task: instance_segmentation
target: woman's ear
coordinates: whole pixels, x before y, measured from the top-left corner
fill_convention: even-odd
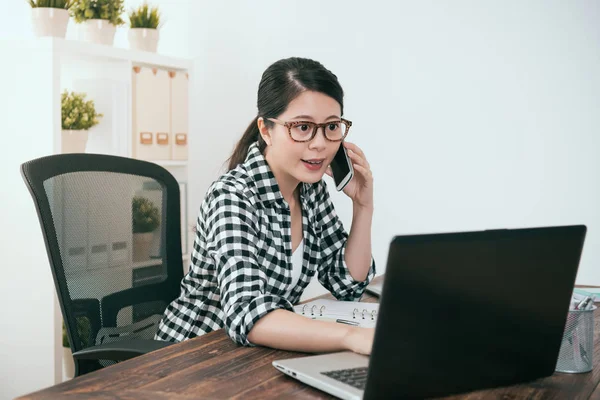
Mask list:
[[[264,141],[269,147],[271,144],[271,136],[263,118],[259,117],[257,120],[258,130],[259,128],[259,133]]]

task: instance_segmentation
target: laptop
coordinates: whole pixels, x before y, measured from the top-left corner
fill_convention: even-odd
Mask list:
[[[416,398],[437,397],[524,382],[552,375],[555,369],[586,232],[585,225],[397,236],[391,241],[371,357],[345,352],[301,357],[274,361],[273,365],[282,372],[307,384],[343,399],[378,398]]]
[[[383,286],[383,280],[386,278],[381,278],[383,279],[380,279],[375,282],[371,282],[364,290],[376,296],[380,297],[382,292]]]

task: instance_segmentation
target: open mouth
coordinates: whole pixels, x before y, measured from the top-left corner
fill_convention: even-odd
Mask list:
[[[323,160],[301,160],[304,162],[313,165],[321,165],[323,162]]]
[[[315,171],[320,170],[324,162],[324,159],[314,159],[306,160],[302,159],[304,166],[308,169],[312,171]]]

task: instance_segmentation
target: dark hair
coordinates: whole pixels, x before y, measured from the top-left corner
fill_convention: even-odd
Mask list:
[[[290,102],[304,91],[313,91],[322,93],[336,100],[340,105],[343,115],[343,90],[338,81],[337,76],[327,69],[320,63],[310,59],[293,57],[276,61],[264,71],[258,89],[257,101],[258,115],[254,118],[237,144],[229,160],[228,170],[231,170],[244,161],[251,144],[258,140],[260,152],[264,152],[266,145],[259,132],[257,121],[259,117],[264,118],[266,126],[270,128],[274,124],[266,118],[276,118],[286,110]]]

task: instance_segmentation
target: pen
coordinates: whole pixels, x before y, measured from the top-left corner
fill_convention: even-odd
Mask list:
[[[347,325],[357,326],[360,324],[357,322],[341,319],[336,319],[337,324],[338,323],[349,324]]]
[[[588,296],[582,300],[576,307],[577,310],[587,309],[586,308],[592,298]]]
[[[590,298],[590,302],[587,304],[586,309],[587,310],[592,310],[594,306],[594,302],[596,301],[596,297],[595,296],[591,296]]]

